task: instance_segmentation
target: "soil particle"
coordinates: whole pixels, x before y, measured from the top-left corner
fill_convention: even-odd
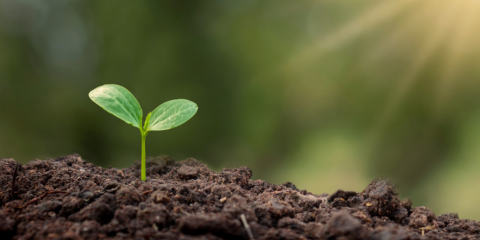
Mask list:
[[[454,213],[448,213],[437,216],[427,207],[413,207],[410,199],[400,200],[393,184],[383,179],[373,180],[362,193],[339,190],[331,194],[316,195],[304,190],[298,190],[295,184],[288,182],[278,186],[261,180],[251,180],[252,172],[248,167],[225,169],[218,173],[212,171],[204,164],[191,158],[178,163],[165,156],[149,159],[147,163],[147,182],[140,181],[140,164],[136,163],[130,168],[122,169],[97,167],[85,161],[78,155],[74,154],[54,159],[38,160],[22,165],[11,159],[0,159],[0,239],[181,239],[185,240],[220,239],[331,239],[480,239],[480,222],[461,219]],[[17,175],[13,184],[15,170]]]
[[[6,213],[2,212],[0,212],[0,232],[1,236],[5,236],[6,239],[11,238],[15,233],[16,224],[17,224],[15,220],[7,215]]]
[[[157,190],[151,194],[151,201],[154,203],[159,204],[163,204],[165,205],[171,202],[171,200],[165,192]]]
[[[344,202],[346,201],[344,200],[357,195],[357,193],[352,191],[337,190],[336,192],[330,195],[327,199],[329,203],[331,203],[335,201],[337,199],[339,199]]]
[[[184,179],[191,179],[196,178],[198,173],[198,169],[194,167],[183,165],[177,171],[179,178]]]
[[[397,210],[400,205],[400,201],[398,197],[398,193],[392,183],[386,180],[373,180],[367,187],[363,192],[362,196],[365,201],[365,205],[372,216],[385,216],[392,217]]]
[[[84,200],[74,196],[68,196],[63,199],[62,207],[60,213],[61,216],[67,217],[72,214],[80,210],[85,205],[85,201]]]
[[[115,182],[110,182],[112,183],[107,184],[100,193],[106,193],[104,192],[112,193],[116,192],[119,188],[120,190],[121,185],[119,183]]]
[[[324,224],[317,223],[313,222],[309,222],[304,228],[305,236],[312,239],[319,239],[322,237],[324,226]]]
[[[282,218],[278,223],[278,227],[281,228],[287,228],[295,231],[299,233],[303,233],[305,229],[306,223],[303,222],[299,220],[292,218],[285,217],[287,218]]]
[[[350,240],[359,239],[366,239],[368,236],[368,232],[366,228],[364,228],[359,220],[353,217],[346,211],[340,211],[332,214],[332,216],[325,226],[322,234],[324,238],[328,239],[332,239],[340,237],[343,237],[343,239],[352,239]]]
[[[412,233],[410,229],[408,227],[404,226],[400,226],[388,225],[390,226],[380,227],[376,228],[373,233],[371,239],[374,240],[392,240],[411,239],[420,239],[420,237],[417,233]]]
[[[290,182],[286,182],[282,184],[282,185],[287,187],[293,190],[298,191],[300,190],[292,183]]]
[[[230,218],[225,214],[196,214],[194,215],[190,215],[182,218],[179,224],[179,228],[181,232],[186,234],[193,235],[203,234],[207,233],[211,233],[218,236],[226,238],[235,239],[235,238],[242,239],[247,239],[247,233],[243,229],[241,224],[239,220]]]
[[[96,201],[79,211],[69,216],[68,219],[69,221],[78,222],[82,222],[88,220],[94,220],[102,224],[107,223],[111,220],[112,216],[110,207],[107,204],[100,201]]]
[[[422,207],[416,207],[412,209],[412,212],[410,216],[409,226],[416,228],[420,228],[434,225],[433,222],[436,216],[435,215],[429,208],[421,206]]]
[[[127,186],[127,187],[122,188],[116,192],[116,194],[117,204],[122,205],[138,205],[143,199],[142,195],[140,193],[135,187],[131,186]]]
[[[52,211],[57,212],[62,209],[62,203],[58,201],[50,200],[52,201],[47,201],[36,206],[37,210],[40,212],[48,212]]]

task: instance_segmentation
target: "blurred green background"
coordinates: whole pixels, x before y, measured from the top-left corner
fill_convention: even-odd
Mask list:
[[[480,192],[476,186],[480,181],[480,65],[480,0],[403,0],[383,1],[379,0],[235,1],[110,1],[50,0],[0,0],[0,157],[14,158],[24,163],[34,159],[54,158],[76,152],[86,160],[102,166],[127,167],[140,158],[140,132],[101,109],[88,98],[89,91],[102,84],[113,83],[126,86],[137,98],[146,113],[165,101],[177,98],[188,98],[200,105],[197,115],[181,127],[148,135],[147,156],[166,154],[178,160],[194,156],[218,172],[224,167],[250,166],[255,177],[279,184],[288,181],[314,193],[331,193],[337,189],[360,191],[375,177],[388,177],[396,183],[402,197],[412,197],[415,206],[424,205],[430,207],[438,214],[451,211],[459,213],[460,217],[480,220]]]

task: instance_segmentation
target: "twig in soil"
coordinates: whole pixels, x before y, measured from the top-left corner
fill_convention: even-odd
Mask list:
[[[435,225],[431,226],[428,226],[420,228],[421,232],[421,235],[424,236],[425,232],[425,230],[428,230],[435,229]]]
[[[35,198],[26,203],[22,208],[26,208],[29,205],[35,202],[49,194],[58,193],[68,193],[65,191],[54,190],[50,190],[46,192],[38,197]]]
[[[250,240],[254,240],[254,238],[249,225],[244,214],[241,214],[240,217],[243,224],[249,236]]]
[[[13,202],[14,198],[14,194],[16,179],[18,171],[18,162],[16,162],[15,169],[13,173],[12,183],[11,194],[11,199]]]
[[[192,195],[191,191],[188,197],[187,202],[188,204],[191,200],[193,194]]]

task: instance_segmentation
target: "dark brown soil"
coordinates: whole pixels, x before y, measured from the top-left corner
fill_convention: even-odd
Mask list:
[[[413,207],[409,199],[400,200],[394,186],[386,180],[375,180],[361,193],[338,190],[332,194],[315,195],[303,190],[299,190],[291,183],[280,185],[271,184],[261,180],[251,180],[252,172],[248,167],[225,169],[218,173],[212,171],[201,162],[191,159],[177,163],[167,157],[153,159],[148,163],[147,182],[139,181],[139,164],[126,169],[102,168],[86,162],[78,155],[71,155],[52,160],[37,160],[22,166],[12,159],[0,159],[0,239],[253,239],[422,239],[480,239],[480,222],[462,219],[452,213],[438,216],[426,207]],[[11,192],[14,175],[16,175],[13,196]]]

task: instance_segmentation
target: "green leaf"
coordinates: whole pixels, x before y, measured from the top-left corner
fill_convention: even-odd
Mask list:
[[[146,131],[158,131],[170,129],[178,126],[184,123],[192,117],[197,111],[198,107],[195,103],[188,100],[182,99],[177,99],[168,101],[162,104],[152,111],[149,123]]]
[[[89,93],[89,98],[101,107],[108,112],[121,119],[127,123],[135,127],[141,128],[141,123],[143,114],[140,105],[132,93],[125,88],[121,86],[113,84],[108,84],[96,88]]]

